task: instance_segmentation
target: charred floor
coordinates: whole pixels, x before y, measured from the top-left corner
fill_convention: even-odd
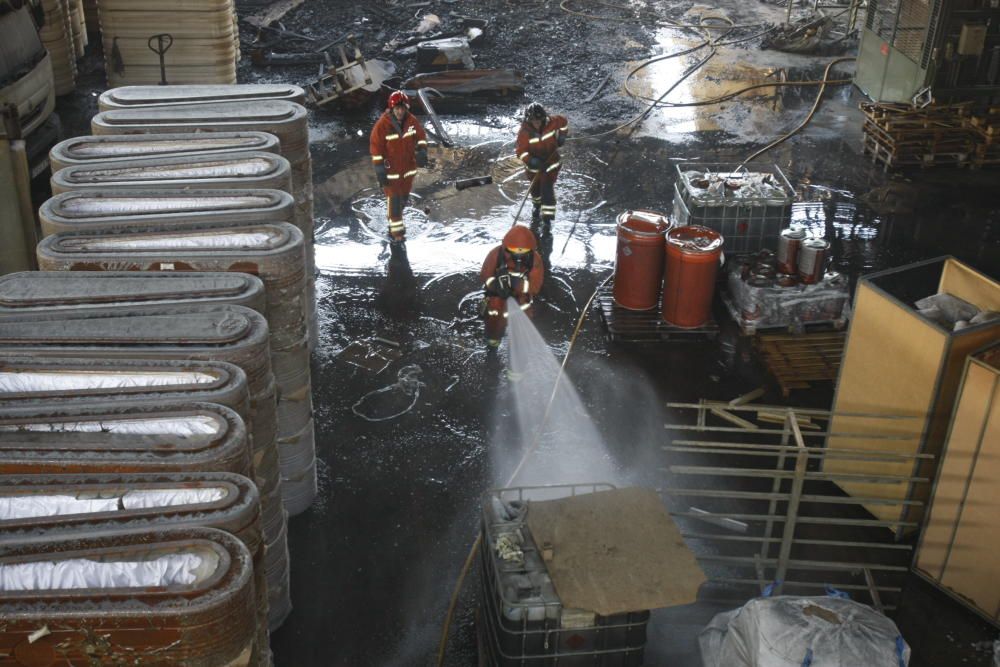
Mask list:
[[[385,98],[351,111],[322,108],[311,112],[320,338],[312,363],[320,493],[312,508],[289,523],[294,612],[270,640],[279,667],[436,665],[438,643],[454,584],[479,528],[481,494],[507,480],[525,449],[510,421],[518,384],[507,372],[506,342],[497,358],[487,356],[478,312],[480,263],[516,218],[527,182],[515,175],[513,141],[524,104],[533,99],[568,117],[572,129],[557,190],[559,205],[535,324],[560,360],[589,299],[615,267],[615,218],[626,209],[670,210],[677,164],[739,162],[802,123],[816,100],[817,86],[766,87],[716,105],[649,108],[649,100],[689,103],[720,97],[751,84],[822,79],[829,61],[853,55],[857,42],[848,37],[807,56],[764,49],[762,43],[787,10],[774,2],[721,0],[708,5],[663,1],[627,8],[592,2],[434,0],[430,2],[309,0],[282,17],[282,29],[323,43],[352,32],[368,57],[393,60],[404,79],[417,65],[384,45],[407,36],[427,13],[455,22],[458,15],[487,20],[482,41],[472,47],[477,67],[514,68],[526,74],[525,96],[459,104],[443,99],[437,109],[454,147],[433,146],[430,167],[418,176],[406,218],[408,237],[404,253],[390,247],[386,238],[385,205],[369,164],[368,134]],[[806,128],[757,159],[782,169],[799,196],[791,218],[832,241],[833,268],[855,281],[866,273],[949,254],[994,277],[1000,273],[1000,218],[996,170],[929,170],[889,176],[862,153],[860,92],[852,85],[831,85]],[[613,461],[631,483],[656,489],[667,486],[664,424],[681,418],[666,402],[726,401],[764,385],[764,403],[829,409],[834,391],[829,383],[785,397],[770,380],[752,344],[716,302],[717,335],[639,345],[610,341],[598,311],[590,306],[566,369],[610,449]],[[895,621],[913,647],[915,666],[990,665],[996,629],[913,575],[900,575]],[[739,606],[747,591],[706,585],[699,603],[654,614],[646,655],[648,665],[699,665],[696,635],[717,611]],[[243,28],[241,81],[303,83],[315,74],[315,66],[254,66],[248,53],[255,40],[273,52],[296,51],[300,39]],[[81,67],[90,84],[59,103],[64,136],[84,134],[104,83],[100,54],[91,53]],[[478,585],[473,574],[458,600],[445,665],[476,665],[475,616]],[[676,30],[664,20],[695,24],[720,15],[732,24],[724,31]],[[456,179],[490,175],[494,184],[456,192]],[[721,43],[635,69],[652,57],[690,50],[707,38]],[[844,61],[832,69],[837,79],[849,79],[853,65]],[[244,13],[265,3],[236,3]]]

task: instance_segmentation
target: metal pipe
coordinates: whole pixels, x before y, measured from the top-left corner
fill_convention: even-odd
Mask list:
[[[675,408],[702,409],[713,407],[720,407],[735,411],[746,411],[755,412],[759,411],[784,413],[792,410],[800,416],[818,416],[828,418],[838,416],[876,418],[891,420],[904,419],[921,419],[923,417],[907,415],[891,415],[875,413],[845,412],[832,412],[828,410],[801,408],[790,408],[786,406],[759,404],[732,405],[722,401],[712,401],[701,399],[705,402],[698,404],[693,403],[671,402],[666,403],[667,407]]]
[[[677,474],[684,474],[752,477],[756,478],[778,476],[784,479],[794,478],[794,471],[782,471],[759,469],[727,468],[718,468],[707,466],[670,466],[661,470]],[[806,472],[805,479],[822,480],[828,481],[841,480],[869,483],[897,484],[902,483],[927,483],[931,481],[927,478],[881,475],[872,475],[849,473]]]
[[[695,496],[705,498],[736,499],[763,501],[767,500],[784,501],[790,499],[790,494],[785,493],[727,491],[691,489],[664,489],[661,493],[674,496]],[[874,504],[897,505],[922,506],[923,502],[915,500],[910,500],[849,496],[828,496],[805,494],[801,497],[804,502],[832,504],[850,504],[859,505]]]
[[[879,549],[900,550],[913,551],[913,546],[904,544],[850,541],[798,539],[794,542],[798,545],[805,545],[821,547],[852,548]],[[682,533],[682,537],[692,539],[715,540],[731,542],[757,542],[766,541],[772,543],[780,543],[780,538],[766,538],[758,536],[694,533]]]
[[[786,569],[801,570],[811,570],[852,571],[864,568],[877,571],[894,572],[908,572],[909,568],[905,566],[899,566],[870,563],[849,563],[830,561],[819,561],[797,560],[787,560]],[[699,560],[735,564],[746,564],[751,565],[758,562],[764,565],[775,565],[780,563],[780,559],[775,558],[767,559],[759,559],[755,556],[728,556],[707,554],[695,556]],[[779,566],[776,579],[781,580],[781,570]]]
[[[787,520],[785,521],[776,574],[777,586],[777,591],[780,595],[787,570],[792,565],[789,560],[797,522],[800,518],[798,515],[805,478],[805,474],[808,462],[808,458],[798,421],[793,411],[788,411],[786,419],[786,425],[790,425],[798,450],[790,496],[786,512]]]
[[[749,445],[743,447],[717,446],[713,447],[705,446],[669,446],[660,446],[665,451],[671,451],[685,453],[694,453],[773,458],[778,457],[783,459],[787,448],[777,448],[777,450],[759,451],[757,447]],[[832,455],[816,452],[806,452],[805,456],[810,459],[864,461],[893,462],[904,460],[911,460],[915,458],[927,458],[888,453],[872,452],[865,455],[858,454],[846,456]],[[780,469],[783,464],[783,460],[775,466]],[[830,454],[836,451],[831,449]]]
[[[417,94],[435,129],[435,132],[440,140],[442,145],[451,148],[454,144],[442,125],[430,101],[428,93],[434,93],[439,97],[443,97],[442,93],[433,88],[425,87],[417,90]]]
[[[878,451],[873,451],[857,449],[847,449],[837,448],[832,450],[826,447],[812,447],[808,446],[804,448],[809,452],[827,455],[835,454],[839,456],[849,454],[877,455],[905,459],[913,459],[917,458],[928,459],[935,458],[933,454]],[[673,445],[661,447],[684,446],[688,445],[699,446],[717,446],[733,448],[761,449],[771,451],[798,449],[790,446],[752,443],[716,441],[680,440],[673,440]]]
[[[849,439],[875,439],[899,441],[915,441],[919,439],[919,435],[908,436],[904,435],[899,436],[893,435],[866,433],[847,433],[820,431],[822,432],[808,431],[803,435],[813,437],[835,437]],[[688,425],[664,424],[666,430],[694,430],[765,435],[779,435],[783,431],[776,429],[764,429],[750,430],[734,427],[720,427]]]
[[[889,528],[902,527],[918,527],[917,522],[869,520],[865,519],[838,519],[826,517],[799,517],[795,520],[799,523],[815,525],[870,527],[885,527]],[[775,522],[786,522],[788,518],[780,516],[759,514],[727,513],[722,514],[718,513],[670,512],[671,516],[703,519],[707,518],[732,519],[750,521],[765,521],[769,519]]]

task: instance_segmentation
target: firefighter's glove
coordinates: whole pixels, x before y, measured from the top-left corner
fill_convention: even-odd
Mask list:
[[[513,290],[511,284],[511,280],[509,275],[503,274],[488,282],[485,287],[485,294],[490,297],[508,298],[513,295]]]
[[[535,171],[539,170],[543,164],[543,158],[539,156],[531,156],[527,163],[528,168]]]
[[[388,185],[388,181],[387,172],[384,164],[378,162],[374,167],[375,172],[378,182],[381,187],[385,187]]]
[[[415,158],[417,166],[423,168],[427,166],[428,162],[428,156],[426,148],[421,148],[415,151]]]

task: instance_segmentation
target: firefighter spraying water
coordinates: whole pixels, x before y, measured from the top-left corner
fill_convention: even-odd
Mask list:
[[[485,290],[483,313],[485,321],[485,335],[489,351],[498,347],[506,329],[508,314],[507,309],[508,299],[513,299],[530,318],[532,314],[533,299],[540,291],[544,278],[544,268],[541,257],[537,251],[537,239],[528,227],[515,224],[505,235],[502,243],[492,249],[485,259],[480,274]]]

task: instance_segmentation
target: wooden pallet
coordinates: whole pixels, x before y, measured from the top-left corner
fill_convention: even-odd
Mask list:
[[[974,162],[977,136],[971,125],[970,103],[934,106],[917,109],[903,105],[889,104],[861,104],[866,117],[863,125],[864,141],[864,152],[870,156],[873,162],[886,170],[897,168],[946,166],[959,167],[969,166]]]
[[[689,328],[673,326],[662,320],[659,307],[644,311],[628,310],[614,303],[612,287],[610,283],[599,291],[594,303],[601,316],[608,338],[615,342],[641,343],[682,342],[695,342],[715,339],[720,331],[716,320],[711,319],[701,327]]]
[[[844,350],[846,333],[841,331],[830,331],[796,335],[772,333],[762,333],[757,336],[755,343],[765,365],[770,373],[777,381],[782,390],[783,396],[788,397],[792,390],[809,388],[820,382],[832,382],[836,380]]]

